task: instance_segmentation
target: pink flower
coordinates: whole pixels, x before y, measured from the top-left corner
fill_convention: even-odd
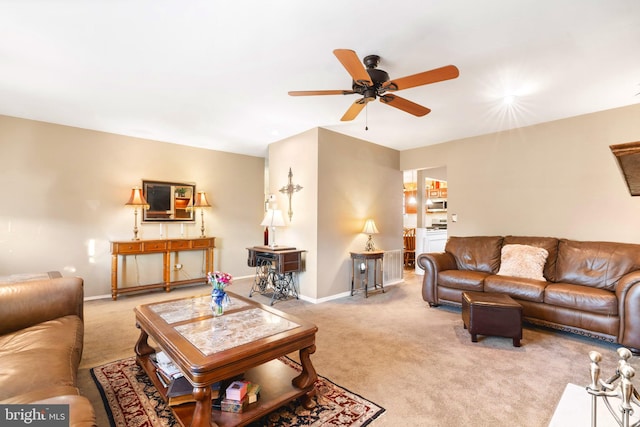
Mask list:
[[[231,275],[223,272],[216,271],[212,273],[208,271],[207,275],[208,283],[210,283],[214,289],[223,289],[227,286],[231,284],[233,279]]]

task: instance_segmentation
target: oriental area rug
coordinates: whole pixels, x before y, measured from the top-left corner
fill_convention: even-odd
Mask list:
[[[112,427],[136,427],[149,426],[176,427],[181,425],[174,417],[170,407],[166,404],[153,384],[144,371],[137,366],[134,356],[90,369],[91,374],[100,392]],[[255,422],[251,426],[367,426],[386,410],[366,399],[335,384],[326,378],[319,375],[316,384],[317,394],[315,398],[316,406],[309,410],[302,407],[298,401],[294,401]],[[277,359],[299,371],[301,366],[287,357]]]

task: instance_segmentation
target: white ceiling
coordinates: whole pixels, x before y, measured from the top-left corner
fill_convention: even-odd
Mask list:
[[[421,0],[371,1],[229,0],[0,0],[0,114],[263,157],[268,144],[318,126],[401,150],[628,105],[640,102],[640,0]],[[400,96],[432,109],[430,114],[418,118],[379,102],[371,103],[352,123],[338,120],[358,96],[289,97],[288,90],[350,89],[351,78],[332,53],[335,48],[354,49],[361,58],[372,53],[381,56],[380,67],[394,79],[454,63],[460,70],[460,78],[396,92]],[[508,94],[516,95],[516,103],[506,108],[501,99]]]

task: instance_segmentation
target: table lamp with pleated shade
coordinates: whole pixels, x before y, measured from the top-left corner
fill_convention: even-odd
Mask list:
[[[368,239],[365,246],[365,251],[370,252],[376,250],[372,237],[373,234],[378,234],[379,232],[377,228],[373,219],[366,220],[362,233],[368,234]]]

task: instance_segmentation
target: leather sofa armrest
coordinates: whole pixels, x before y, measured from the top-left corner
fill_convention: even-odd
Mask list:
[[[454,257],[449,253],[443,252],[441,253],[424,253],[419,255],[417,261],[419,266],[425,271],[423,279],[422,296],[424,301],[428,302],[431,307],[437,305],[437,282],[438,272],[448,270],[457,270],[457,265]]]
[[[33,404],[69,404],[69,427],[93,427],[97,426],[95,412],[93,407],[89,400],[86,397],[78,395],[64,395],[33,402]]]
[[[618,335],[620,344],[631,349],[635,352],[640,351],[640,271],[634,271],[623,276],[618,282],[615,292],[618,302],[618,308],[620,319],[620,329]]]
[[[61,277],[57,278],[11,283],[0,285],[0,335],[12,332],[47,321],[70,315],[76,315],[83,319],[83,280],[78,277]]]

